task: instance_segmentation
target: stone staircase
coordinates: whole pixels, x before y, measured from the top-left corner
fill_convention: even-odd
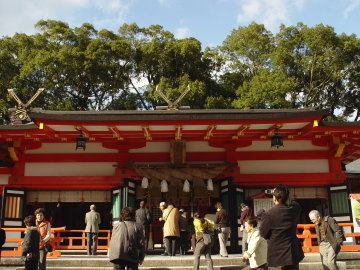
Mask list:
[[[78,255],[64,255],[58,258],[47,258],[47,270],[70,270],[68,269],[90,270],[94,269],[101,270],[109,270],[113,269],[112,264],[110,263],[105,255],[94,256]],[[193,269],[193,255],[187,255],[171,257],[165,257],[158,255],[147,255],[144,262],[139,268],[141,270],[187,270]],[[214,269],[217,270],[247,270],[250,268],[244,264],[239,254],[230,254],[228,258],[222,258],[218,255],[213,255]],[[351,269],[356,269],[360,270],[360,252],[341,252],[338,257],[338,265],[340,270]],[[307,253],[300,265],[300,270],[323,270],[320,260],[320,257],[318,253],[308,254]],[[2,257],[0,264],[0,270],[6,269],[11,270],[24,270],[24,265],[19,258],[11,257]],[[201,259],[201,269],[206,269],[206,262],[203,256]]]

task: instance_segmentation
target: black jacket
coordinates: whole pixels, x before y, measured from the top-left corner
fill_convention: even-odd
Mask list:
[[[325,232],[327,240],[333,248],[336,254],[340,251],[342,242],[345,240],[345,236],[344,236],[343,232],[337,224],[334,218],[328,216],[324,216],[322,223],[323,221],[325,225]],[[318,242],[320,245],[320,237],[319,226],[315,224],[316,235],[317,233]]]
[[[263,214],[262,219],[262,223],[260,227],[260,235],[264,238],[268,240],[268,252],[267,256],[268,264],[271,267],[290,265],[294,265],[299,263],[304,258],[304,254],[299,240],[296,235],[297,225],[301,209],[300,205],[295,201],[288,205],[276,205]]]
[[[38,231],[37,227],[29,227],[31,228],[27,228],[26,232],[22,246],[22,256],[26,257],[25,256],[29,253],[32,253],[32,260],[38,260],[39,256],[39,247],[40,235]]]

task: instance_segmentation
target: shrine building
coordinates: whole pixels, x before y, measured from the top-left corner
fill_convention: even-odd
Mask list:
[[[264,191],[278,184],[284,184],[290,187],[291,197],[299,201],[303,209],[300,223],[308,223],[307,215],[310,210],[317,209],[334,216],[340,221],[351,222],[351,216],[348,195],[351,190],[346,180],[345,165],[360,158],[360,122],[327,122],[322,120],[330,111],[310,109],[259,110],[177,110],[131,111],[50,111],[39,109],[30,109],[28,114],[32,122],[24,124],[0,125],[0,186],[2,190],[2,227],[21,227],[24,216],[31,213],[38,207],[44,207],[54,227],[64,226],[68,229],[84,229],[84,216],[93,202],[103,218],[99,229],[110,229],[113,221],[118,219],[121,208],[125,206],[138,207],[140,201],[145,200],[155,220],[161,215],[158,205],[162,201],[171,201],[179,208],[183,208],[190,214],[199,211],[203,213],[214,213],[214,204],[220,200],[231,215],[231,233],[230,246],[234,248],[238,245],[238,218],[240,213],[239,204],[244,201],[257,211],[262,208],[269,209],[273,201]],[[154,224],[153,231],[162,229]]]

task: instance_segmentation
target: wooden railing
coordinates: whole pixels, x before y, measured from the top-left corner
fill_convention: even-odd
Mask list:
[[[51,244],[54,250],[47,255],[50,257],[56,257],[61,256],[61,252],[84,252],[86,249],[86,233],[82,230],[65,230],[65,226],[60,228],[51,228]],[[298,224],[298,237],[302,243],[303,251],[306,253],[311,253],[318,252],[319,248],[317,242],[317,238],[314,224]],[[98,238],[98,252],[107,252],[110,244],[111,230],[100,230]],[[5,243],[17,243],[17,247],[12,250],[8,250],[4,249],[2,252],[2,256],[21,256],[22,249],[21,244],[23,240],[22,238],[7,238]],[[352,244],[345,244],[341,247],[341,251],[360,251],[360,245]],[[10,232],[24,232],[26,228],[4,228],[5,231]],[[346,237],[360,237],[360,233],[355,233],[345,233]],[[337,225],[344,227],[353,227],[353,223],[340,223]]]
[[[299,234],[297,235],[300,240],[302,240],[302,244],[303,250],[306,253],[310,253],[319,252],[319,247],[317,241],[317,236],[315,230],[315,225],[313,224],[298,224],[298,228]],[[349,244],[345,243],[345,244],[341,246],[341,251],[360,251],[360,245],[353,244]],[[347,237],[360,237],[360,233],[355,233],[351,232],[353,233],[345,233],[346,238]],[[343,227],[353,227],[353,223],[338,223],[339,226]]]
[[[71,252],[82,251],[86,250],[86,242],[87,236],[84,230],[65,230],[63,231],[59,231],[55,233],[55,236],[62,240],[57,244],[56,248],[61,250],[64,252]],[[110,230],[99,230],[97,252],[107,252],[110,244]]]
[[[21,245],[23,241],[23,238],[7,238],[5,243],[16,243],[17,247],[12,250],[8,250],[4,248],[3,249],[1,253],[1,256],[7,256],[12,257],[21,256],[22,251],[22,247]],[[53,251],[47,254],[48,257],[59,257],[61,254],[59,250],[57,250],[57,247],[62,239],[58,238],[56,234],[61,231],[65,231],[65,227],[60,227],[58,228],[51,228],[51,236],[50,243],[53,247]],[[7,232],[23,232],[27,229],[23,228],[2,228]]]

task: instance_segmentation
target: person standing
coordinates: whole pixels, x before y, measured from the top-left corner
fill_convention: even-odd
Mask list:
[[[187,214],[184,209],[180,209],[179,212],[180,212],[179,221],[180,237],[179,242],[180,254],[182,255],[186,255],[187,249],[188,251],[189,233],[189,222],[187,216]]]
[[[164,253],[160,254],[163,256],[168,256],[171,254],[167,254],[167,250],[168,250],[167,246],[167,242],[164,235],[164,224],[163,215],[164,211],[167,207],[167,206],[166,202],[160,202],[159,207],[159,208],[161,211],[161,218],[160,216],[159,220],[162,224],[163,238]]]
[[[85,232],[87,235],[87,255],[96,255],[97,247],[97,242],[99,229],[99,225],[101,222],[100,213],[96,212],[96,208],[94,204],[90,205],[90,211],[86,213],[85,219],[86,229],[85,227]]]
[[[226,248],[228,237],[229,239],[230,232],[230,228],[229,217],[228,213],[223,207],[221,202],[217,202],[219,203],[216,203],[215,207],[217,210],[215,218],[215,225],[220,231],[218,234],[220,249],[220,253],[221,257],[228,257],[228,253]]]
[[[248,234],[246,230],[245,229],[245,219],[248,218],[252,217],[252,211],[249,206],[244,203],[241,203],[240,206],[241,212],[242,210],[240,217],[240,222],[241,226],[240,230],[242,231],[242,252],[244,253],[246,250]]]
[[[336,261],[337,256],[341,248],[342,244],[345,239],[343,232],[338,225],[335,219],[329,216],[322,217],[319,211],[315,210],[311,210],[309,214],[310,220],[314,223],[319,245],[320,253],[323,269],[328,270],[337,270],[338,268]]]
[[[51,237],[51,227],[50,222],[48,222],[45,218],[45,211],[43,208],[39,208],[35,211],[36,221],[36,225],[38,229],[40,235],[39,252],[39,270],[45,270],[46,268],[46,255],[47,253],[45,249],[45,246],[49,241]]]
[[[195,213],[194,216],[194,222],[193,222],[195,230],[196,236],[196,244],[194,252],[194,270],[198,270],[200,265],[200,257],[203,253],[207,262],[207,270],[213,270],[213,262],[211,256],[211,250],[212,244],[204,244],[203,233],[207,230],[214,232],[214,227],[212,224],[202,217],[200,217],[199,213]]]
[[[25,262],[25,270],[37,270],[38,268],[39,256],[39,240],[40,236],[35,220],[35,216],[31,215],[26,217],[25,216],[24,223],[26,227],[24,240],[22,244],[22,252],[21,256]]]
[[[0,262],[1,260],[1,255],[2,247],[6,241],[6,233],[4,229],[0,228]]]
[[[289,197],[289,189],[284,185],[281,184],[276,186],[272,192],[273,198],[274,206],[262,215],[262,223],[260,229],[260,235],[268,241],[268,246],[267,261],[269,267],[275,267],[269,269],[274,269],[299,270],[299,262],[305,257],[299,240],[296,234],[297,225],[301,210],[300,206],[296,201],[292,201],[290,205],[286,204]]]
[[[143,263],[145,256],[145,235],[143,226],[140,224],[135,222],[135,210],[130,207],[126,207],[121,210],[121,221],[116,224],[113,229],[111,238],[110,242],[109,255],[109,259],[113,264],[113,270],[125,270],[126,267],[129,270],[138,270],[138,266]]]
[[[143,225],[145,232],[145,248],[147,252],[149,237],[150,225],[152,221],[151,214],[148,208],[145,207],[145,203],[144,201],[140,201],[139,207],[140,208],[135,211],[135,216],[136,222],[142,225]]]
[[[176,248],[177,240],[180,236],[179,221],[179,217],[180,215],[178,209],[171,203],[169,203],[167,208],[163,211],[163,217],[162,217],[165,222],[164,225],[164,231],[166,254],[169,256],[175,256],[176,252]]]
[[[268,269],[267,264],[267,243],[265,239],[261,237],[257,226],[258,223],[256,219],[248,217],[244,220],[245,229],[248,233],[247,244],[248,248],[243,254],[243,259],[249,260],[250,265],[251,269],[266,270]]]

